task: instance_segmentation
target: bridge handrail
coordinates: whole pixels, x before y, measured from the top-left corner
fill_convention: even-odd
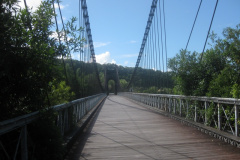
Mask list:
[[[55,121],[56,126],[59,128],[60,132],[63,137],[66,137],[65,145],[71,144],[70,143],[71,139],[75,136],[79,129],[83,128],[86,123],[96,110],[101,102],[103,101],[106,96],[106,94],[102,93],[103,94],[99,94],[87,97],[72,101],[68,103],[53,106],[45,110],[52,109],[58,113],[56,118]],[[21,140],[21,159],[24,160],[28,159],[28,138],[27,129],[27,125],[31,123],[37,119],[41,116],[40,111],[37,111],[32,113],[21,116],[0,122],[0,136],[2,135],[18,129],[22,129],[19,133],[19,139],[17,145],[16,143],[16,148],[14,156],[15,158],[18,152],[18,147]],[[4,152],[9,159],[9,155],[4,147],[4,146],[0,140],[0,146],[4,151]],[[76,124],[79,123],[75,129],[71,131],[75,125],[73,124]],[[69,136],[69,134],[70,130],[71,132]]]
[[[38,111],[31,113],[21,116],[7,120],[0,122],[0,135],[2,135],[13,130],[20,128],[30,123],[39,118],[39,111]],[[61,111],[67,108],[80,103],[98,97],[102,97],[100,96],[106,95],[102,93],[100,94],[99,94],[83,98],[78,99],[67,103],[56,105],[49,108],[52,109],[56,111]]]
[[[231,98],[211,97],[186,96],[180,95],[158,94],[126,92],[119,93],[119,94],[143,104],[152,108],[170,113],[172,115],[176,115],[182,117],[187,120],[193,121],[195,123],[201,124],[208,127],[217,128],[217,130],[225,132],[230,133],[236,137],[240,137],[240,129],[239,125],[240,119],[239,113],[240,107],[240,99]]]
[[[199,96],[190,96],[178,95],[162,94],[158,94],[142,93],[131,93],[134,94],[138,95],[153,96],[163,97],[174,98],[179,98],[184,99],[188,100],[187,99],[203,101],[213,102],[217,103],[219,102],[225,104],[233,104],[240,105],[240,99],[233,98],[229,98],[215,97]]]

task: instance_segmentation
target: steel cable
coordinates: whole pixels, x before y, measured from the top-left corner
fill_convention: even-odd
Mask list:
[[[195,24],[195,23],[197,19],[200,8],[201,8],[202,0],[201,0],[197,11],[193,25],[188,39],[185,49],[186,52],[187,50],[187,48],[192,34]]]
[[[52,1],[54,14],[56,26],[56,30],[58,37],[59,42],[59,46],[61,46],[61,40],[59,31],[57,17],[56,18],[56,13],[55,9],[54,0]],[[64,69],[66,81],[66,84],[69,84],[69,82],[66,69],[64,58],[64,54],[62,53],[61,52],[62,56],[62,61]]]
[[[215,14],[218,3],[218,0],[217,0],[215,6],[214,10],[211,21],[207,35],[204,46],[202,53],[201,52],[200,63],[201,63],[203,55],[206,45],[209,35],[211,28],[212,24]]]
[[[165,7],[164,0],[163,1],[163,16],[164,30],[165,44],[165,52],[166,66],[166,74],[167,86],[169,89],[168,76],[168,60],[167,62],[168,57],[167,54],[168,56],[167,51],[167,42],[166,27],[165,18],[166,20],[165,16],[166,18],[165,13]]]

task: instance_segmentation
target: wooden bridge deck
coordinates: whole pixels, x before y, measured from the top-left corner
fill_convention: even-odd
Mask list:
[[[152,159],[156,160],[165,159],[212,159],[240,159],[240,149],[232,146],[219,140],[209,136],[193,128],[183,125],[179,122],[153,112],[126,99],[120,96],[110,95],[105,102],[105,103],[96,117],[91,124],[78,139],[69,153],[69,156],[65,159],[72,159],[76,160],[81,159],[103,159],[101,160],[112,159],[129,160],[136,159],[141,160]]]

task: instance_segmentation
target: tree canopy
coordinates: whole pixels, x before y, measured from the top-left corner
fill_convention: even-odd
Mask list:
[[[174,93],[179,94],[200,96],[223,97],[228,97],[239,98],[240,80],[240,29],[240,25],[237,25],[236,28],[228,28],[224,29],[223,34],[223,38],[219,38],[216,34],[212,33],[210,37],[211,37],[213,43],[211,48],[204,52],[201,60],[201,56],[199,53],[182,50],[173,58],[169,60],[169,67],[173,73],[174,85]]]

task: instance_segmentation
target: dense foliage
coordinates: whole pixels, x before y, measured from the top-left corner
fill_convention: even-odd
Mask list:
[[[236,28],[228,28],[224,29],[223,34],[223,38],[219,38],[216,34],[212,33],[211,38],[213,42],[212,47],[202,54],[202,59],[200,54],[196,52],[191,52],[183,50],[173,58],[169,60],[169,67],[173,73],[174,85],[174,94],[192,95],[199,96],[222,97],[227,97],[240,98],[240,25],[237,25]]]
[[[40,6],[38,11],[34,12],[30,17],[26,10],[21,10],[14,16],[12,8],[14,1],[8,1],[5,6],[2,0],[1,3],[1,19],[0,23],[1,28],[0,61],[1,75],[0,79],[1,89],[0,103],[1,107],[1,113],[6,113],[0,116],[3,119],[11,114],[18,114],[18,112],[28,113],[27,112],[40,109],[44,106],[45,98],[49,89],[48,83],[53,79],[54,74],[53,69],[54,57],[58,56],[54,40],[49,38],[50,34],[49,28],[52,24],[51,18],[52,16],[52,10],[49,4],[44,2]],[[30,19],[32,23],[29,23]]]
[[[171,88],[173,87],[173,83],[170,72],[163,72],[158,70],[148,69],[138,68],[136,74],[136,75],[134,78],[133,85],[131,86],[134,92],[146,93],[150,93],[161,94],[171,93]]]
[[[67,58],[70,52],[79,52],[78,48],[85,41],[75,36],[76,32],[81,32],[82,29],[77,30],[74,24],[77,20],[73,18],[66,25],[66,34],[72,37],[67,39],[67,41],[60,43],[57,38],[54,38],[52,28],[54,24],[54,14],[51,0],[43,1],[39,7],[35,12],[29,12],[25,9],[19,9],[16,5],[16,0],[6,0],[0,2],[0,20],[0,29],[1,27],[0,38],[1,41],[0,46],[0,82],[1,86],[0,93],[0,103],[1,107],[0,120],[6,119],[38,110],[61,103],[67,102],[71,100],[94,94],[99,92],[99,87],[94,87],[89,88],[90,84],[96,84],[96,75],[94,71],[92,63],[87,64],[84,62],[73,63],[71,59]]]

